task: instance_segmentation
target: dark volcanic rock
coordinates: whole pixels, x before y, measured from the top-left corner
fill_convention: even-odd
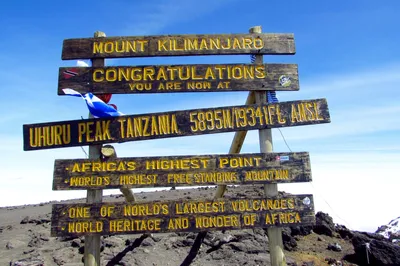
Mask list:
[[[354,235],[352,231],[351,231],[343,225],[336,225],[335,227],[335,231],[338,232],[341,237],[341,238],[346,239],[351,239],[353,236]]]
[[[106,247],[110,248],[111,247],[123,248],[125,246],[126,242],[124,242],[124,240],[119,237],[115,236],[112,236],[105,238],[102,240],[102,244]]]
[[[80,246],[81,242],[79,239],[75,239],[71,241],[71,247],[79,248],[81,245]]]
[[[354,247],[355,254],[345,256],[345,259],[353,263],[360,265],[367,265],[367,258],[366,253],[368,248],[369,265],[400,265],[400,246],[396,246],[385,239],[379,241],[377,234],[363,233],[358,233],[357,231],[352,239],[352,243]],[[376,238],[375,239],[368,236],[370,235]]]
[[[386,241],[386,238],[383,236],[379,234],[366,232],[359,232],[362,234],[368,237],[369,238],[377,240]]]
[[[21,221],[20,224],[27,224],[29,221],[29,216],[24,217]]]
[[[282,237],[284,248],[289,251],[291,251],[295,250],[297,246],[297,242],[293,236],[292,238],[291,232],[291,228],[283,228],[282,233]]]
[[[328,244],[328,245],[327,249],[330,250],[338,252],[341,252],[342,251],[342,247],[337,243],[333,243],[335,244]]]
[[[316,215],[316,223],[314,227],[313,226],[313,231],[318,234],[322,234],[325,235],[330,236],[332,237],[335,230],[335,225],[334,225],[332,217],[329,216],[329,215],[322,212],[318,212]]]
[[[21,221],[20,224],[27,224],[29,223],[38,225],[48,223],[52,222],[51,221],[51,220],[47,215],[45,216],[40,216],[36,218],[31,218],[28,216],[24,217]]]
[[[311,226],[297,226],[295,227],[291,227],[291,235],[294,236],[298,235],[303,236],[305,236],[311,234],[312,232],[313,227]]]

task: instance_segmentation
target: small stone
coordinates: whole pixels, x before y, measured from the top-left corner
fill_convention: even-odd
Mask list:
[[[182,244],[185,246],[192,246],[194,244],[194,240],[190,238],[182,240]]]
[[[162,237],[153,235],[152,237],[151,235],[151,239],[155,242],[157,242],[161,241]]]
[[[331,265],[335,263],[336,263],[336,259],[330,258],[325,258],[325,262],[326,260],[328,264]]]
[[[23,254],[27,254],[31,253],[35,251],[34,249],[30,249],[32,250],[23,251]]]
[[[317,240],[320,241],[325,241],[322,237],[318,236]]]
[[[20,224],[27,224],[29,221],[29,216],[24,217],[21,221]]]
[[[229,247],[230,245],[234,250],[246,252],[248,249],[246,245],[242,243],[238,242],[233,242],[229,243]]]
[[[80,246],[80,240],[78,239],[74,239],[73,241],[72,239],[71,246],[72,247],[79,248]]]
[[[6,249],[13,249],[14,247],[11,242],[7,242],[6,245]]]
[[[79,254],[84,254],[84,246],[80,247],[79,248],[78,250]]]
[[[43,236],[40,236],[40,239],[44,241],[49,241],[49,237],[45,236],[41,235]]]
[[[328,244],[328,248],[326,249],[338,252],[341,252],[342,251],[342,247],[337,243],[333,243],[335,244]]]
[[[150,250],[145,248],[144,247],[143,252],[149,254],[150,252]]]
[[[150,238],[145,238],[147,239],[144,239],[141,245],[144,246],[152,246],[154,245],[154,241]]]

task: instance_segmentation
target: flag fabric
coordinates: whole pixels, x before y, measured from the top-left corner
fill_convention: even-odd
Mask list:
[[[279,102],[276,95],[276,91],[267,91],[267,102],[270,103],[277,103]],[[251,63],[255,63],[256,57],[256,55],[252,54],[251,56],[250,54],[251,62]]]
[[[276,91],[267,91],[267,102],[270,103],[277,103],[279,102],[276,96]]]
[[[71,68],[69,69],[64,71],[63,74],[63,75],[65,79],[69,79],[70,78],[78,75],[77,70],[77,68]]]
[[[87,93],[83,95],[78,92],[74,90],[69,88],[66,88],[62,91],[67,95],[72,96],[81,97],[84,99],[91,114],[96,118],[101,118],[119,116],[124,115],[124,114],[118,111],[112,106],[103,102],[103,101],[96,96],[91,93]]]

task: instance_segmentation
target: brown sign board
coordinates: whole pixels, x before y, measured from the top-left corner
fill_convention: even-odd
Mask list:
[[[295,90],[299,90],[298,73],[298,69],[296,64],[264,64],[260,65],[244,64],[229,64],[205,65],[172,65],[150,66],[123,66],[101,67],[60,67],[59,72],[58,95],[65,95],[62,90],[66,88],[70,88],[82,93],[90,92],[98,93],[126,94],[131,93],[159,93],[182,92],[211,92],[234,91],[267,90],[290,91]]]
[[[259,227],[266,228],[272,226],[286,227],[304,225],[311,225],[315,223],[313,195],[294,195],[290,196],[271,198],[243,198],[191,200],[157,201],[145,203],[98,203],[90,204],[86,203],[74,204],[53,204],[52,211],[51,236],[71,236],[78,237],[84,235],[107,235],[173,232],[189,232],[213,230],[233,230]]]
[[[254,105],[232,106],[202,109],[187,110],[158,113],[131,115],[107,118],[75,120],[23,125],[24,150],[34,150],[111,143],[186,136],[261,129],[317,124],[330,122],[329,112],[326,99],[309,100],[275,103],[260,105]]]
[[[170,56],[205,55],[230,55],[245,54],[290,55],[295,53],[294,34],[278,34],[256,33],[254,34],[227,34],[205,35],[180,35],[113,37],[91,38],[69,39],[64,40],[63,44],[62,55],[62,60],[77,59],[106,58],[137,57]]]
[[[120,158],[107,160],[81,159],[55,160],[53,190],[101,189],[151,187],[186,186],[197,186],[229,184],[237,185],[248,184],[282,183],[297,182],[311,182],[311,167],[308,153],[304,152],[296,153],[263,153],[189,156],[142,157],[132,158]]]

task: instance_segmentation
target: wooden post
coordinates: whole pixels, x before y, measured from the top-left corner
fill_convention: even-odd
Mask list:
[[[247,131],[236,131],[235,134],[229,150],[229,154],[233,154],[240,153],[243,143],[247,134]],[[221,198],[225,192],[226,190],[226,185],[218,185],[214,198]],[[248,95],[245,105],[255,104],[255,95],[253,91],[250,91]]]
[[[84,266],[100,266],[100,259],[101,235],[95,235],[93,236],[85,236],[84,261]],[[102,203],[102,198],[103,190],[87,190],[87,196],[86,203]],[[99,159],[101,155],[101,149],[102,145],[89,145],[89,159]],[[99,59],[92,59],[92,67],[102,67],[105,65],[105,61],[104,57]],[[106,37],[105,33],[98,31],[94,32],[94,37]],[[93,117],[89,112],[89,118],[93,118]]]
[[[271,264],[273,266],[279,266],[286,265],[286,261],[285,256],[283,252],[282,229],[278,227],[271,227],[267,229],[269,241],[270,254]],[[272,129],[263,129],[259,131],[260,153],[268,153],[273,152],[272,133]],[[264,189],[266,198],[272,197],[278,195],[278,189],[277,184],[265,184]],[[267,96],[265,91],[255,91],[255,104],[263,104],[267,103]],[[261,33],[261,26],[257,26],[250,28],[249,33]],[[263,64],[263,55],[255,55],[255,64]]]
[[[104,145],[101,150],[102,155],[108,158],[117,158],[117,154],[114,147],[111,145]],[[131,189],[123,187],[121,187],[120,190],[124,196],[127,202],[132,203],[136,201],[134,194]]]

